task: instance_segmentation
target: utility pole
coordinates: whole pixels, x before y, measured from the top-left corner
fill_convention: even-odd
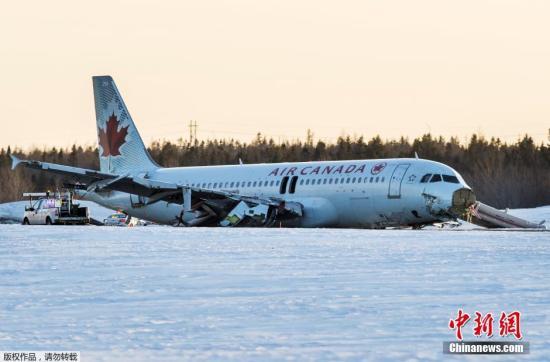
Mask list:
[[[197,142],[197,128],[198,126],[196,121],[191,120],[189,123],[189,136],[190,144],[192,145]]]
[[[313,138],[314,136],[312,130],[308,128],[307,130],[306,139],[306,144],[309,146],[313,146]]]

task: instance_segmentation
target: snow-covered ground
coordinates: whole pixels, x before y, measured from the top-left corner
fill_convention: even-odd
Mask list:
[[[270,229],[174,228],[169,227],[113,228],[86,226],[42,226],[0,225],[0,350],[81,350],[84,361],[111,360],[334,360],[438,360],[451,358],[442,354],[442,342],[455,339],[447,324],[460,307],[472,315],[475,311],[494,312],[518,310],[522,312],[521,329],[532,350],[528,356],[509,356],[504,359],[547,359],[550,354],[550,232],[406,230]],[[474,340],[471,322],[464,330],[466,340]],[[498,319],[494,341],[506,340],[498,335]]]

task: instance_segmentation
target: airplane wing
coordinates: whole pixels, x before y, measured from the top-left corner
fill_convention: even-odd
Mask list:
[[[13,155],[9,155],[12,159],[12,170],[14,170],[20,165],[33,169],[46,171],[69,177],[75,181],[84,182],[91,182],[103,179],[108,179],[117,177],[117,175],[102,172],[95,170],[81,168],[63,165],[31,160],[22,160]]]
[[[303,216],[303,208],[301,204],[273,197],[263,197],[243,195],[238,193],[225,190],[214,190],[149,179],[146,173],[137,176],[126,174],[120,175],[82,168],[32,160],[21,160],[11,154],[13,170],[20,165],[32,169],[54,173],[76,182],[85,184],[88,192],[118,191],[141,196],[144,206],[161,201],[172,203],[183,204],[185,212],[193,212],[199,203],[212,216],[216,215],[218,220],[231,219],[230,224],[234,224],[236,220],[240,221],[244,219],[244,213],[254,214],[259,213],[266,216],[270,211],[274,211],[281,217],[287,219]],[[253,208],[260,206],[259,211]]]

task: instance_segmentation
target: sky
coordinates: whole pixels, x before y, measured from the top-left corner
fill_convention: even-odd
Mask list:
[[[249,0],[215,1],[51,1],[5,1],[0,12],[0,123],[0,147],[67,146],[75,143],[95,145],[97,139],[91,77],[106,74],[113,76],[144,141],[189,139],[189,120],[198,122],[197,138],[234,138],[249,142],[258,131],[277,140],[305,138],[307,128],[312,130],[316,139],[331,141],[344,134],[412,139],[428,132],[446,137],[455,136],[464,141],[474,132],[512,142],[526,132],[538,142],[548,142],[550,119],[550,1],[499,0],[451,1],[438,0],[340,1],[304,0],[253,1]]]

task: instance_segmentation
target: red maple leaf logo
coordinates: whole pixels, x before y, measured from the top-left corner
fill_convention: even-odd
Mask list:
[[[376,164],[376,165],[372,167],[371,172],[374,176],[375,175],[379,173],[385,168],[387,164],[384,162],[382,163]]]
[[[125,139],[128,132],[128,126],[122,127],[118,130],[119,123],[116,116],[113,112],[106,123],[106,129],[99,128],[99,143],[101,146],[103,151],[101,156],[104,157],[111,155],[112,156],[116,156],[120,155],[120,147],[125,143]]]

